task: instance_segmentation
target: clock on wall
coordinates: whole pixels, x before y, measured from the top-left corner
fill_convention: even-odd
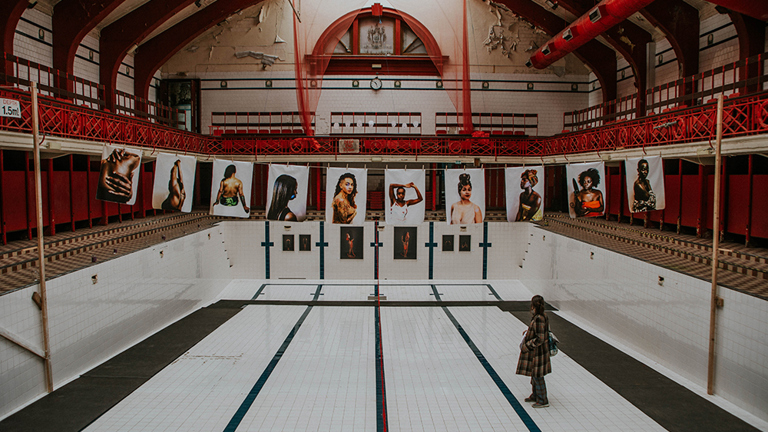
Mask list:
[[[377,90],[381,89],[383,84],[381,80],[377,77],[374,77],[370,82],[370,86],[373,90]]]

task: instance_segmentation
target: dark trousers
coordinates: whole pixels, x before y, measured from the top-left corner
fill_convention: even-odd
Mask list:
[[[544,376],[540,377],[531,377],[532,391],[533,396],[535,397],[538,404],[548,404],[547,391]]]

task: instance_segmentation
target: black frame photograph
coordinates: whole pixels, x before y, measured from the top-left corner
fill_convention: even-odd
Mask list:
[[[340,228],[340,259],[363,259],[364,243],[364,232],[362,226],[345,226]]]
[[[442,251],[454,251],[454,236],[452,235],[443,235],[442,238]]]
[[[471,235],[460,235],[459,238],[459,251],[462,252],[470,252],[471,250]]]
[[[311,251],[311,235],[299,235],[299,251]]]
[[[295,250],[294,241],[294,235],[290,234],[292,235],[283,235],[282,244],[282,250],[285,251],[293,251]]]
[[[394,228],[394,259],[408,259],[413,260],[417,259],[417,253],[416,249],[417,241],[417,227],[398,227],[400,226]]]

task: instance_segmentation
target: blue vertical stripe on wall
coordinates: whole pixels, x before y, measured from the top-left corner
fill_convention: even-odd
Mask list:
[[[274,246],[274,242],[270,242],[269,221],[265,221],[265,241],[260,244],[265,247],[265,279],[270,279],[270,247]]]
[[[483,242],[478,245],[483,248],[483,260],[482,279],[487,279],[488,248],[492,247],[492,243],[488,242],[488,222],[483,222]]]
[[[430,280],[433,279],[434,258],[434,248],[438,246],[434,239],[434,222],[429,222],[429,242],[424,245],[429,248],[428,274],[428,277]]]
[[[322,280],[324,279],[324,249],[330,245],[324,240],[324,221],[320,221],[319,233],[320,239],[319,237],[319,242],[316,243],[316,246],[320,248],[320,255],[319,253],[320,259],[319,266],[320,270],[319,279]]]

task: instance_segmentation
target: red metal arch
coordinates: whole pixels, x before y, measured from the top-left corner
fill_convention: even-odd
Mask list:
[[[135,57],[135,71],[134,86],[136,95],[143,98],[148,99],[149,90],[152,78],[157,70],[181,49],[203,33],[223,20],[242,9],[260,4],[264,0],[232,0],[227,2],[218,1],[201,10],[160,34],[140,45],[139,50]]]
[[[29,3],[28,0],[5,0],[0,3],[0,17],[6,17],[4,18],[0,18],[0,36],[2,43],[3,51],[7,53],[13,53],[13,45],[15,30],[20,19],[24,11]]]
[[[427,28],[413,17],[403,12],[387,8],[383,8],[383,15],[392,18],[403,18],[414,32],[423,42],[429,56],[433,58],[441,58],[441,51],[436,41]],[[345,30],[342,26],[349,21],[351,17],[372,15],[372,8],[368,7],[350,12],[346,14],[334,22],[322,33],[315,45],[312,55],[319,56],[327,53],[328,43],[336,43],[334,36]]]

